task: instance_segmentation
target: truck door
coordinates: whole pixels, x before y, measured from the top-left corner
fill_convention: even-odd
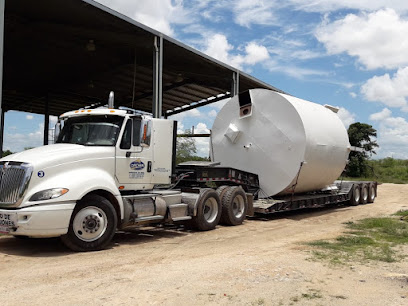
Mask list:
[[[117,142],[116,151],[115,173],[118,184],[124,186],[124,190],[137,190],[150,189],[153,187],[152,180],[152,172],[153,146],[150,145],[151,135],[151,121],[143,119],[140,117],[135,117],[131,118],[128,118],[121,139]]]

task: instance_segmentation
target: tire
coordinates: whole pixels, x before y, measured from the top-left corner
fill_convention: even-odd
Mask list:
[[[369,183],[368,188],[368,203],[374,203],[376,196],[376,191],[375,184],[373,183]]]
[[[74,251],[80,251],[80,252],[101,250],[107,246],[111,241],[115,233],[117,226],[117,217],[115,209],[107,199],[98,195],[89,195],[84,198],[77,204],[71,217],[68,232],[67,234],[61,237],[62,242],[69,248]]]
[[[222,204],[222,199],[225,193],[225,192],[231,187],[227,185],[223,185],[219,187],[216,190],[216,191],[219,196],[219,197]]]
[[[361,191],[360,204],[367,204],[368,201],[369,191],[367,184],[362,184],[361,187]]]
[[[214,229],[219,222],[221,215],[221,207],[220,200],[218,194],[215,190],[209,189],[205,189],[200,195],[197,206],[197,214],[192,219],[192,223],[194,227],[198,230],[202,231],[206,231]]]
[[[245,219],[248,208],[248,204],[246,195],[244,191],[241,187],[229,187],[226,191],[221,199],[222,209],[221,222],[222,224],[234,226],[242,224]]]
[[[359,185],[358,184],[354,184],[352,188],[352,194],[350,199],[349,202],[350,205],[355,206],[359,205],[360,203],[361,194]]]

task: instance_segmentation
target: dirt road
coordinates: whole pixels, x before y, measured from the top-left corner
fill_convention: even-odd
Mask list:
[[[408,185],[384,184],[380,186],[375,204],[352,207],[342,207],[287,214],[264,220],[247,220],[243,226],[233,227],[219,227],[211,232],[194,232],[159,228],[138,230],[132,233],[118,233],[111,248],[100,252],[84,253],[70,253],[56,240],[21,240],[11,237],[0,237],[0,260],[1,282],[0,289],[1,305],[156,305],[388,305],[408,305],[408,259],[395,263],[376,262],[334,267],[322,262],[311,261],[309,250],[301,244],[311,240],[335,237],[344,230],[344,222],[375,216],[388,215],[402,209],[408,209]]]

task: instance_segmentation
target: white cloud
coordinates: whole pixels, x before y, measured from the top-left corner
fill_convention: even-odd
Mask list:
[[[43,145],[44,124],[42,123],[38,125],[37,129],[33,132],[27,134],[17,133],[11,133],[6,131],[4,139],[4,146],[5,150],[9,150],[12,152],[19,152],[24,150],[24,148],[31,147],[37,147]]]
[[[292,39],[286,36],[268,35],[262,39],[263,43],[267,44],[269,53],[279,58],[280,61],[292,61],[294,60],[299,61],[303,61],[326,56],[324,53],[319,51],[310,49],[306,41],[298,39]]]
[[[324,44],[329,54],[335,54],[346,53],[357,58],[359,62],[367,69],[385,68],[390,69],[397,68],[408,64],[408,58],[406,55],[408,52],[408,21],[403,19],[393,9],[384,9],[372,13],[350,14],[343,18],[332,23],[325,21],[316,29],[315,36],[320,42]]]
[[[210,131],[205,123],[200,123],[202,122],[198,123],[196,127],[195,128],[195,133],[198,134],[205,134],[210,133]]]
[[[355,114],[350,112],[346,109],[342,107],[339,107],[339,110],[337,114],[343,123],[346,128],[348,128],[349,125],[355,122],[356,115]]]
[[[197,150],[197,154],[200,156],[204,157],[208,157],[209,155],[209,138],[199,137],[195,139],[194,137]],[[197,134],[206,134],[210,133],[210,131],[205,123],[199,122],[195,128],[194,133]]]
[[[33,119],[33,115],[26,115],[26,119],[28,120],[32,120]]]
[[[246,45],[245,50],[247,54],[244,60],[245,63],[251,65],[261,62],[269,58],[269,54],[265,46],[259,45],[253,42],[250,42],[250,43]]]
[[[294,4],[295,9],[300,10],[311,12],[330,12],[342,9],[354,9],[370,11],[378,10],[387,7],[392,8],[398,11],[408,11],[408,2],[405,0],[318,0],[320,1],[312,0],[288,0],[293,6]]]
[[[375,113],[370,115],[369,118],[370,120],[377,121],[381,121],[390,117],[392,113],[388,108],[384,108],[381,112]]]
[[[140,0],[136,1],[132,0],[96,0],[99,2],[139,22],[170,36],[174,36],[174,30],[170,24],[181,24],[192,23],[193,21],[190,11],[185,8],[182,0]]]
[[[358,95],[354,92],[351,92],[349,93],[352,98],[356,98],[357,96]]]
[[[211,37],[208,37],[206,41],[206,47],[204,51],[207,54],[223,62],[228,62],[230,61],[230,57],[229,53],[233,48],[233,46],[228,43],[227,38],[225,35],[220,34],[216,34]]]
[[[385,108],[380,112],[370,115],[370,120],[377,121],[379,124],[379,128],[377,132],[377,141],[380,146],[379,155],[378,157],[384,158],[385,157],[391,157],[403,159],[408,159],[408,153],[406,149],[408,146],[408,123],[405,118],[399,117],[392,117],[392,113],[389,109]]]
[[[202,115],[202,113],[196,108],[197,109],[192,109],[188,111],[182,112],[173,116],[168,117],[172,120],[175,120],[179,122],[183,121],[186,117],[201,117]]]
[[[329,76],[329,72],[321,70],[305,68],[299,67],[289,63],[287,65],[283,65],[279,62],[270,60],[266,62],[265,66],[269,71],[283,73],[288,75],[291,77],[298,79],[304,79],[305,77],[314,76]]]
[[[400,69],[391,77],[388,73],[381,76],[375,76],[368,80],[361,88],[361,92],[364,96],[366,100],[371,101],[375,101],[380,102],[390,107],[397,107],[401,108],[407,112],[408,82],[408,67],[404,68]]]
[[[277,19],[274,13],[273,9],[275,5],[275,1],[251,0],[238,0],[233,2],[231,7],[235,15],[235,22],[242,26],[249,27],[253,24],[264,25],[273,25],[277,23]]]
[[[226,36],[218,33],[219,34],[210,34],[206,37],[205,41],[205,45],[203,49],[204,53],[232,66],[241,69],[245,66],[250,65],[254,65],[265,61],[269,59],[269,55],[268,51],[266,47],[255,42],[250,42],[246,44],[245,48],[245,52],[242,54],[232,54],[235,49],[233,45],[229,44]]]

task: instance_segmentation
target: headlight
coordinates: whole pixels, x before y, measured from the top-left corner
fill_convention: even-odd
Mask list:
[[[67,193],[69,190],[65,188],[52,188],[54,189],[49,189],[41,191],[36,193],[32,196],[31,197],[29,201],[39,201],[52,199],[57,198]]]

